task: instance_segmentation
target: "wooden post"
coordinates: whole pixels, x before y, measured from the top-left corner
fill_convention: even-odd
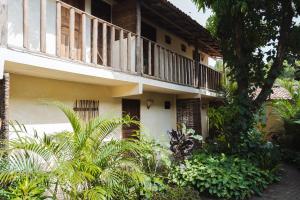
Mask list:
[[[93,34],[92,49],[92,63],[97,65],[98,55],[97,56],[98,50],[98,21],[95,17],[95,19],[93,19]]]
[[[75,59],[75,12],[74,8],[71,8],[70,11],[70,16],[69,27],[70,43],[69,41],[70,45],[70,55],[69,55],[71,59]]]
[[[47,2],[47,0],[41,0],[40,5],[40,16],[41,14],[40,21],[40,51],[44,53],[46,52],[46,22],[47,24],[46,18]]]
[[[8,116],[9,102],[10,82],[10,78],[8,73],[4,73],[3,77],[0,81],[0,118],[1,122],[0,133],[0,139],[1,141],[5,141],[8,139],[9,135],[9,127],[8,120],[9,120]],[[0,143],[0,149],[6,148],[5,143]]]
[[[110,38],[110,63],[111,67],[115,67],[113,65],[114,53],[113,53],[115,38],[115,28],[116,27],[112,26],[111,27],[110,31],[111,29],[110,35],[111,33]]]
[[[25,48],[29,48],[29,0],[23,0],[23,47]]]
[[[0,46],[6,46],[7,44],[8,31],[7,24],[8,12],[7,1],[9,0],[0,0]]]
[[[143,46],[143,38],[140,37],[140,60],[141,58],[140,64],[141,62],[140,67],[140,73],[143,74],[144,72],[144,61]]]
[[[140,41],[141,33],[141,0],[137,0],[136,3],[136,35],[137,33],[136,42],[136,70],[138,74],[140,74],[142,73],[141,50],[141,39]]]
[[[159,57],[159,53],[157,44],[155,42],[154,47],[154,76],[157,77],[159,76],[159,59],[158,61]]]
[[[124,44],[123,46],[124,38],[124,31],[122,28],[119,33],[120,33],[119,38],[119,56],[120,66],[119,66],[122,71],[124,70]]]
[[[105,23],[103,23],[102,34],[103,45],[102,52],[103,62],[103,66],[107,66],[107,24]]]
[[[81,16],[81,24],[82,28],[81,43],[82,52],[81,57],[82,55],[81,60],[84,62],[86,62],[86,15],[84,12]]]
[[[61,3],[59,2],[57,2],[56,11],[56,55],[60,57],[61,53]]]
[[[130,71],[131,71],[131,64],[132,66],[131,61],[131,53],[132,49],[131,45],[132,47],[131,43],[132,45],[131,41],[132,43],[131,36],[131,32],[128,32],[127,37],[127,70]]]
[[[151,47],[152,49],[151,41],[148,41],[148,75],[150,75],[151,77],[152,73],[152,52],[151,54],[152,50]]]

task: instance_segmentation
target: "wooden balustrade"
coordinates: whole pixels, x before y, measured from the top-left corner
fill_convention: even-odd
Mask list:
[[[68,59],[92,65],[96,67],[108,67],[113,70],[121,71],[146,76],[146,77],[197,88],[202,88],[214,90],[219,90],[221,82],[221,73],[213,69],[201,64],[197,64],[194,60],[181,55],[161,45],[142,37],[137,36],[136,34],[91,15],[83,11],[73,7],[61,1],[56,0],[56,56],[61,58]],[[46,44],[47,22],[47,0],[40,0],[40,51],[45,54],[47,50]],[[29,49],[29,12],[28,7],[29,0],[23,0],[23,47]]]

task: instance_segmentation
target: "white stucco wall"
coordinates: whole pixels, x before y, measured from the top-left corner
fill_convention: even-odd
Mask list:
[[[104,86],[84,84],[71,82],[48,79],[38,78],[27,76],[11,74],[11,82],[9,116],[10,120],[15,120],[27,126],[28,130],[36,129],[40,133],[51,133],[66,130],[72,130],[65,116],[55,107],[43,104],[41,100],[53,100],[60,101],[71,107],[76,99],[86,99],[99,100],[100,104],[99,109],[101,114],[107,117],[120,117],[122,112],[121,98],[115,98],[111,97],[111,88]],[[147,93],[143,95],[132,97],[130,98],[141,99],[141,117],[142,129],[144,133],[153,138],[166,145],[169,143],[167,131],[176,128],[176,114],[175,95],[168,95],[151,93]],[[154,100],[154,102],[150,109],[146,109],[146,100],[150,98]],[[164,101],[171,101],[171,109],[169,110],[164,109]],[[119,131],[115,134],[115,138],[121,138],[121,132]]]

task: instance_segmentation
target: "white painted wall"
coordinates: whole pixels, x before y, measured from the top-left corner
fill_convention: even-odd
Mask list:
[[[41,100],[56,101],[60,101],[71,107],[76,99],[85,99],[100,100],[100,114],[109,117],[121,117],[122,109],[121,98],[115,98],[111,97],[111,88],[104,86],[85,84],[47,79],[11,74],[11,82],[9,114],[9,120],[15,120],[27,126],[28,130],[36,129],[40,133],[51,133],[66,130],[72,130],[65,116],[55,107],[43,104]],[[141,120],[143,127],[143,132],[152,138],[153,138],[166,145],[169,143],[167,131],[176,128],[176,118],[175,95],[158,94],[152,93],[142,95],[130,98],[141,99]],[[154,100],[154,102],[150,109],[146,109],[146,100],[150,98]],[[172,105],[170,110],[164,110],[164,101],[171,101]],[[121,138],[121,133],[120,130],[113,136],[116,138]],[[10,137],[15,137],[12,133]]]

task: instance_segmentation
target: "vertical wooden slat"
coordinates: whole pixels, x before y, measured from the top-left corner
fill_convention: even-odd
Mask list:
[[[23,47],[25,48],[29,48],[29,0],[23,0]]]
[[[165,61],[164,56],[164,48],[162,47],[160,47],[160,78],[163,79],[164,79],[164,73],[165,75],[164,71],[164,67],[165,69],[164,64],[165,64],[164,59]]]
[[[152,55],[151,54],[152,50],[151,47],[152,49],[151,41],[148,41],[148,75],[152,75]]]
[[[206,80],[205,87],[207,90],[208,86],[208,69],[209,68],[205,67],[206,75]]]
[[[130,71],[131,71],[132,61],[131,63],[131,59],[132,43],[131,36],[131,32],[128,32],[127,37],[127,70]]]
[[[61,55],[61,3],[59,2],[57,2],[56,11],[56,55],[59,56]]]
[[[174,81],[175,82],[177,83],[178,81],[178,77],[177,79],[178,74],[177,65],[177,61],[176,54],[172,53],[173,59],[173,64],[174,68],[173,66],[174,72],[174,77],[173,75],[174,79],[173,77]]]
[[[40,51],[44,53],[46,52],[46,22],[47,24],[46,19],[46,14],[47,6],[46,4],[47,0],[41,0],[40,3]]]
[[[164,69],[165,77],[164,75],[165,80],[169,81],[169,68],[168,70],[169,66],[168,54],[168,50],[166,48],[164,51],[164,61],[165,59],[164,65],[165,71]]]
[[[120,66],[119,66],[121,70],[125,70],[123,69],[124,65],[124,47],[123,43],[124,39],[124,31],[122,28],[119,33],[120,33],[119,40],[119,60]]]
[[[181,57],[177,55],[177,63],[178,77],[178,83],[181,83],[182,79],[181,70]]]
[[[114,54],[113,52],[115,39],[115,27],[113,26],[111,26],[110,31],[111,29],[110,36],[110,64],[113,68],[114,67],[116,66],[113,66]]]
[[[107,24],[105,22],[101,25],[103,26],[102,29],[102,46],[103,44],[102,50],[103,66],[107,66]]]
[[[169,56],[168,54],[169,58],[169,78],[171,82],[175,81],[173,79],[173,59],[172,52],[169,52]]]
[[[98,54],[98,21],[95,17],[95,19],[93,19],[93,38],[92,45],[93,43],[92,48],[92,62],[93,64],[97,64],[97,59],[98,61],[97,56],[98,58],[97,52]]]
[[[71,8],[70,11],[70,18],[69,25],[70,45],[70,57],[71,59],[75,59],[75,12],[74,8]]]
[[[81,43],[82,52],[81,56],[82,54],[81,60],[84,62],[86,62],[86,15],[84,12],[81,16],[81,24],[82,28]]]
[[[157,44],[154,44],[154,75],[155,77],[159,77],[159,52]]]
[[[144,74],[144,61],[143,46],[143,42],[144,42],[142,38],[140,38],[140,49],[141,53],[140,51],[141,62],[140,60],[141,66],[140,67],[142,68],[140,69],[142,74],[143,72]]]

